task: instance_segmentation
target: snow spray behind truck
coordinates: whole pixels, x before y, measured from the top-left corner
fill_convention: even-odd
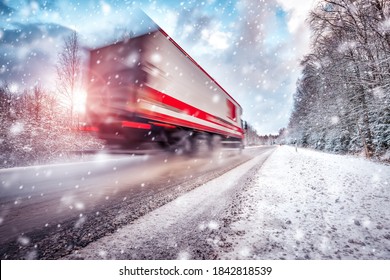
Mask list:
[[[142,25],[143,31],[139,35],[99,48],[90,51],[89,75],[89,82],[87,100],[87,113],[90,124],[102,139],[106,140],[109,144],[114,143],[119,144],[123,147],[133,147],[146,142],[153,142],[164,148],[181,153],[192,153],[197,150],[199,141],[207,142],[210,149],[223,145],[237,148],[241,148],[244,135],[241,119],[242,109],[238,103],[189,55],[164,31],[142,12],[138,12],[138,23]]]

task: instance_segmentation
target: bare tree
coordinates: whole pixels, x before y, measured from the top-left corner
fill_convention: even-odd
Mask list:
[[[36,123],[38,123],[42,120],[44,102],[45,94],[41,86],[40,85],[36,85],[33,89],[33,91],[31,97],[31,101],[30,105],[32,110],[31,115]]]
[[[50,128],[52,124],[49,124],[50,121],[53,121],[56,116],[58,116],[58,109],[56,105],[58,101],[54,95],[49,93],[40,85],[40,84],[36,84],[31,90],[25,90],[19,97],[18,101],[15,105],[15,111],[19,114],[19,118],[24,119],[29,123],[41,127]]]
[[[65,38],[63,50],[59,53],[58,60],[56,67],[57,72],[58,90],[59,92],[65,100],[65,108],[67,109],[69,118],[69,123],[70,127],[73,127],[75,118],[74,117],[75,99],[76,89],[78,88],[80,81],[81,65],[81,58],[79,53],[80,49],[79,45],[78,36],[74,30],[71,35]]]

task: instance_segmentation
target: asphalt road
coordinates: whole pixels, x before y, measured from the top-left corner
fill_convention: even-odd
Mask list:
[[[2,259],[57,259],[71,254],[133,222],[165,204],[258,156],[271,151],[273,147],[246,148],[240,155],[237,151],[224,150],[221,154],[203,155],[190,158],[165,154],[147,155],[140,156],[104,155],[93,161],[0,170],[0,255]]]

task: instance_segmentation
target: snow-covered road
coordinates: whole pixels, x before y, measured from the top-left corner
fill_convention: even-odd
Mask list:
[[[175,200],[151,212],[130,224],[70,255],[66,258],[109,259],[284,259],[390,259],[390,166],[384,165],[353,157],[326,154],[309,150],[300,149],[296,152],[294,148],[284,146],[279,148],[263,163],[272,151],[262,154],[215,179],[187,193]]]
[[[0,254],[3,259],[35,258],[44,259],[53,259],[61,257],[106,235],[175,199],[181,195],[219,176],[258,155],[273,149],[273,147],[265,147],[244,151],[241,155],[236,151],[226,150],[210,155],[200,155],[192,157],[175,156],[165,153],[161,153],[150,156],[126,156],[98,155],[96,160],[52,165],[5,169],[0,171]]]
[[[97,259],[101,258],[118,259],[189,259],[193,258],[202,259],[212,259],[216,258],[213,246],[217,237],[211,237],[210,231],[217,230],[224,226],[221,219],[231,203],[235,202],[234,198],[256,173],[263,163],[274,150],[268,150],[249,161],[206,183],[158,209],[147,214],[136,221],[112,234],[105,237],[74,253],[70,258],[78,258]]]

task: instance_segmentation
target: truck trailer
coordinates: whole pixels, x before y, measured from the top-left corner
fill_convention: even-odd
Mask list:
[[[198,143],[202,141],[207,143],[210,149],[222,146],[241,148],[244,136],[244,132],[241,119],[242,108],[226,90],[216,81],[162,29],[156,25],[152,25],[145,33],[122,40],[106,46],[90,50],[89,74],[89,83],[87,91],[87,115],[91,125],[101,139],[106,140],[108,144],[116,144],[122,147],[138,147],[143,143],[155,143],[162,148],[181,153],[194,153],[198,148]]]

